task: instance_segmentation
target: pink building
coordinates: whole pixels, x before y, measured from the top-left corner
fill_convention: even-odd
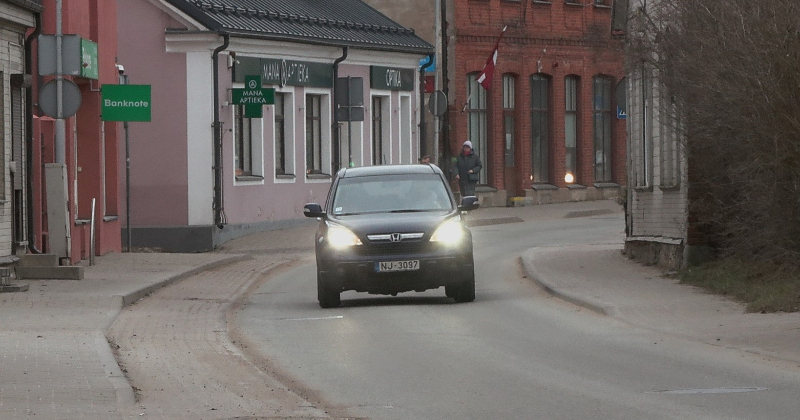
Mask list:
[[[325,2],[253,1],[246,8],[234,0],[193,1],[175,0],[119,0],[119,59],[132,83],[152,86],[152,122],[130,123],[131,167],[131,238],[133,245],[188,252],[209,250],[226,240],[253,232],[301,223],[303,205],[308,202],[324,202],[332,178],[341,167],[416,162],[419,154],[419,61],[434,51],[428,43],[359,0],[330,0]],[[274,103],[260,107],[260,116],[238,103],[233,90],[244,89],[250,77],[260,77],[261,84],[247,89],[274,89]],[[344,100],[349,77],[352,115],[364,117],[347,120]]]

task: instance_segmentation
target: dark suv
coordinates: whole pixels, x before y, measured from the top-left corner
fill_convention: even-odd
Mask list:
[[[444,286],[446,295],[458,302],[469,302],[475,300],[475,286],[472,235],[462,222],[462,213],[478,207],[477,197],[465,197],[458,206],[441,170],[433,165],[389,165],[341,169],[333,180],[327,199],[326,209],[315,203],[305,205],[304,214],[308,217],[316,217],[320,219],[315,241],[318,299],[321,307],[326,308],[340,306],[340,292],[350,290],[375,294],[396,294],[409,291],[419,292]]]

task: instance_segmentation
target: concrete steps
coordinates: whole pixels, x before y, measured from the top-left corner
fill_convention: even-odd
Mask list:
[[[84,278],[84,266],[60,266],[58,256],[53,254],[26,254],[24,255],[19,255],[19,260],[15,269],[17,278],[20,279],[50,279],[73,280],[80,280]]]

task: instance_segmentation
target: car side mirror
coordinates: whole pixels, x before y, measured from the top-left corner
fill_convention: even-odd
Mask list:
[[[467,196],[462,198],[461,203],[458,208],[458,210],[463,212],[470,211],[477,209],[479,205],[478,197],[474,196]]]
[[[305,216],[311,218],[324,217],[325,213],[320,205],[316,203],[310,203],[305,205],[303,211]]]

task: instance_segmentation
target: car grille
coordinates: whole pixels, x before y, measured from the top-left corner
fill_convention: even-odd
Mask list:
[[[402,240],[398,242],[382,241],[384,240],[366,242],[362,246],[358,246],[353,248],[356,253],[360,255],[396,255],[403,254],[424,253],[433,251],[436,244],[426,240],[417,239],[415,240]]]

